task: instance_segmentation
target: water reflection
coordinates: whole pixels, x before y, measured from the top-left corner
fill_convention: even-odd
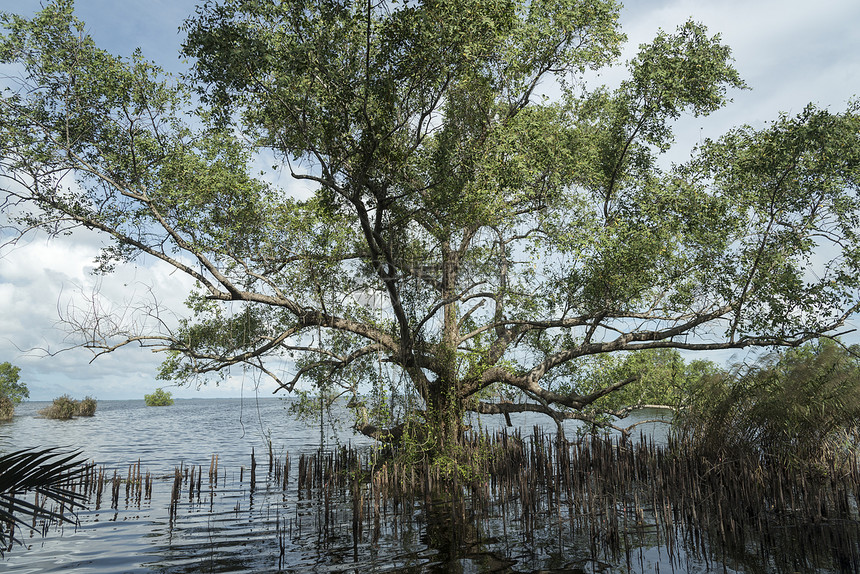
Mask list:
[[[234,400],[177,401],[176,407],[146,408],[141,401],[101,402],[95,418],[56,422],[29,416],[43,405],[25,404],[12,423],[0,426],[0,449],[55,445],[80,446],[104,473],[104,493],[92,496],[90,509],[79,514],[80,528],[56,527],[43,540],[34,534],[27,549],[14,548],[3,565],[8,572],[247,572],[446,572],[479,573],[551,571],[566,572],[734,571],[858,570],[859,537],[855,495],[834,489],[814,495],[827,515],[808,525],[797,504],[779,503],[774,492],[731,469],[701,471],[689,462],[674,461],[649,445],[632,448],[599,442],[568,445],[559,443],[550,435],[504,439],[512,450],[488,466],[485,479],[442,489],[425,488],[430,478],[420,469],[384,465],[366,480],[356,481],[350,469],[370,466],[369,443],[344,432],[320,453],[319,430],[289,419],[283,401],[270,399],[243,405]],[[525,418],[514,422],[529,430],[540,420]],[[138,476],[150,471],[151,489]],[[337,449],[338,445],[360,446],[359,450]],[[659,425],[652,430],[662,442]]]

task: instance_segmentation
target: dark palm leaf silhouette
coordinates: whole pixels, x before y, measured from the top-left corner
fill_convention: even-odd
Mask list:
[[[15,540],[15,523],[28,528],[24,519],[29,518],[32,525],[40,517],[47,524],[54,522],[76,522],[75,509],[84,507],[87,495],[73,491],[69,483],[86,470],[79,458],[80,451],[67,452],[52,448],[42,449],[25,449],[0,456],[0,557]],[[34,492],[43,497],[43,502],[37,504],[24,499],[25,494]],[[59,510],[44,505],[47,499],[59,505]]]

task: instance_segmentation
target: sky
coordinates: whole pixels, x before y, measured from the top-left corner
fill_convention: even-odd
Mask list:
[[[9,361],[21,368],[22,380],[28,384],[31,400],[48,400],[66,393],[78,399],[88,395],[101,400],[139,398],[159,386],[166,386],[177,398],[269,396],[275,388],[272,383],[235,370],[225,381],[196,388],[170,386],[155,379],[162,356],[145,349],[128,347],[96,359],[86,349],[72,348],[59,320],[72,308],[87,306],[96,291],[120,311],[157,297],[167,321],[184,312],[183,302],[192,285],[166,268],[139,263],[127,265],[108,277],[94,277],[90,271],[102,240],[96,236],[77,234],[51,241],[40,235],[29,236],[12,248],[0,249],[0,362]],[[860,93],[860,3],[855,0],[630,0],[622,10],[621,22],[628,39],[621,61],[632,58],[639,44],[651,40],[660,28],[670,32],[690,18],[703,23],[732,48],[737,70],[752,90],[732,92],[733,104],[705,118],[683,117],[676,126],[676,146],[668,158],[682,162],[699,140],[718,137],[734,126],[748,124],[759,128],[782,112],[797,114],[810,102],[837,111]],[[179,57],[182,21],[194,12],[195,0],[76,0],[76,12],[100,47],[127,57],[139,46],[146,57],[174,74],[188,67]],[[30,15],[40,7],[37,0],[4,0],[0,9]],[[624,76],[620,65],[592,80],[614,85]]]

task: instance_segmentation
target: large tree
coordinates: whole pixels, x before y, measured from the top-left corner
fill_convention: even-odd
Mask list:
[[[186,380],[245,364],[264,372],[288,392],[304,379],[329,394],[370,394],[377,402],[360,411],[359,430],[381,437],[394,395],[405,397],[404,416],[440,445],[460,437],[462,413],[541,412],[556,419],[594,416],[602,398],[638,380],[635,373],[585,387],[582,364],[592,355],[652,349],[701,351],[791,344],[837,332],[858,306],[858,174],[860,118],[855,103],[839,114],[811,106],[795,117],[781,116],[762,129],[738,127],[717,141],[705,141],[686,164],[660,169],[657,157],[672,147],[672,122],[683,114],[708,114],[726,104],[729,90],[743,87],[726,46],[695,22],[659,35],[628,63],[629,77],[615,89],[587,87],[585,73],[611,64],[619,55],[618,4],[610,0],[303,1],[233,0],[204,4],[186,23],[185,53],[194,63],[189,77],[173,82],[139,54],[126,61],[98,49],[72,14],[71,1],[56,0],[31,20],[6,15],[0,58],[16,72],[0,106],[1,171],[6,209],[20,232],[37,227],[57,235],[80,226],[113,239],[98,262],[101,272],[140,256],[154,257],[195,279],[200,288],[188,300],[194,314],[175,328],[149,332],[90,314],[76,317],[87,346],[105,352],[134,341],[169,352],[161,375]],[[310,199],[296,199],[253,173],[260,157],[274,157],[278,167],[316,186]]]

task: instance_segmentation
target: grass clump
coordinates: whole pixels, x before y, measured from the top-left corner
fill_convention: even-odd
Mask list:
[[[147,406],[169,406],[175,404],[171,392],[165,391],[161,388],[157,388],[152,394],[148,394],[144,396],[145,402]]]
[[[689,405],[677,414],[674,421],[676,444],[691,448],[693,452],[711,460],[747,459],[761,465],[778,465],[813,474],[827,462],[847,462],[857,443],[857,426],[860,419],[860,348],[846,349],[835,341],[824,340],[779,354],[772,354],[752,366],[736,367],[733,371],[704,378],[694,387]]]
[[[77,407],[76,416],[94,416],[97,406],[97,401],[93,397],[87,396],[82,400],[78,403]]]
[[[76,414],[78,410],[78,406],[79,402],[73,399],[68,395],[64,395],[54,399],[52,405],[38,411],[41,416],[48,418],[62,420],[67,420],[73,418]]]
[[[77,416],[94,416],[97,406],[97,400],[89,396],[80,401],[72,398],[68,395],[64,395],[54,399],[52,405],[38,411],[38,414],[46,418],[63,420],[67,420]]]

